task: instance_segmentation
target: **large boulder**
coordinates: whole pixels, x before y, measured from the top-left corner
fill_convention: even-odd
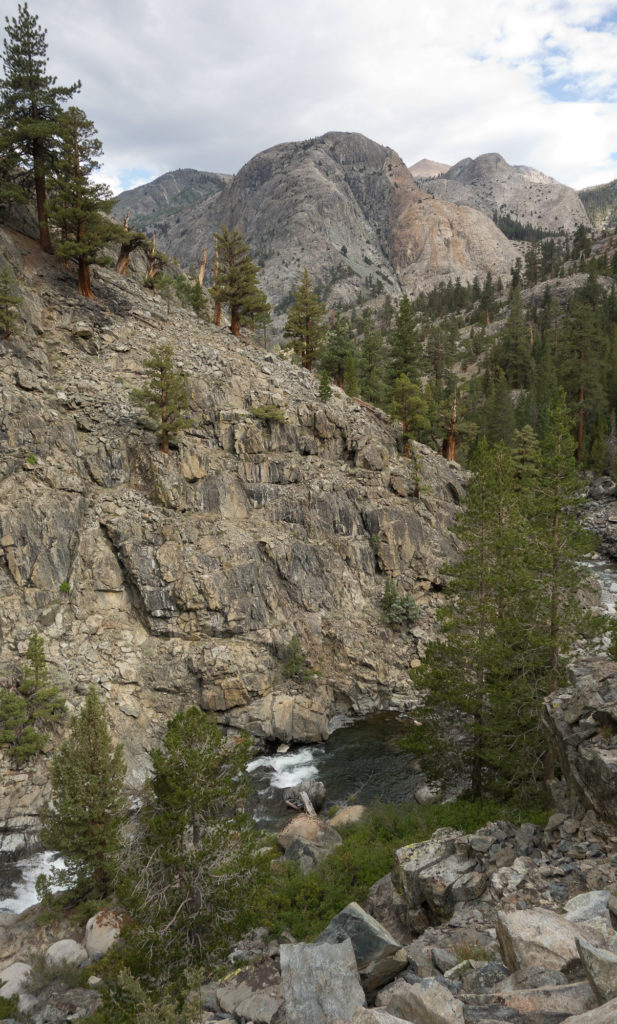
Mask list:
[[[563,1020],[563,1024],[614,1024],[617,1020],[617,998],[601,1006],[583,1013],[569,1016]]]
[[[86,925],[84,942],[89,958],[98,958],[109,950],[119,936],[123,921],[123,916],[115,911],[105,909],[100,911],[89,919]]]
[[[284,850],[286,859],[297,861],[303,872],[309,871],[318,863],[329,855],[342,841],[338,832],[328,824],[317,816],[306,814],[300,814],[291,819],[278,835],[278,841]]]
[[[511,972],[530,966],[539,966],[551,970],[562,970],[572,966],[579,958],[576,942],[577,937],[583,932],[584,926],[567,921],[562,915],[543,909],[532,909],[505,913],[500,911],[497,915],[497,935],[503,961]]]
[[[400,978],[377,994],[376,1006],[383,1007],[389,1014],[417,1024],[464,1024],[463,1003],[453,995],[445,985],[432,978],[427,978],[413,985]]]
[[[342,943],[317,945],[299,943],[280,946],[280,959],[287,1024],[328,1024],[334,1017],[350,1022],[357,1007],[366,1005],[366,999],[361,984],[351,940],[347,939]]]
[[[438,919],[451,912],[457,902],[478,898],[486,887],[486,876],[477,871],[477,859],[471,853],[465,833],[449,828],[443,828],[436,831],[430,840],[398,849],[395,853],[394,878],[395,884],[404,897],[410,910],[425,906],[431,915]]]
[[[316,943],[339,943],[347,938],[351,940],[363,988],[368,993],[380,988],[387,983],[407,966],[408,958],[405,951],[389,932],[355,902],[351,903],[335,916],[315,940]]]

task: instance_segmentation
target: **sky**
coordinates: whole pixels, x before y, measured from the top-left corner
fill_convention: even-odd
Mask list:
[[[577,189],[617,178],[617,4],[602,0],[156,0],[80,0],[29,0],[29,8],[47,31],[49,69],[63,85],[81,78],[82,90],[74,100],[94,123],[104,148],[102,176],[117,193],[180,167],[233,174],[255,154],[273,145],[318,136],[328,131],[359,132],[395,150],[409,166],[424,157],[450,164],[488,152],[499,152],[509,163],[530,165]],[[13,17],[18,7],[2,0],[0,13]]]

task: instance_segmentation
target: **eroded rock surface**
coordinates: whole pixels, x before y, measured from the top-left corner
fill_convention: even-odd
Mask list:
[[[258,737],[288,741],[322,741],[333,715],[360,715],[386,707],[405,708],[416,701],[407,672],[431,634],[443,562],[456,554],[451,527],[464,491],[465,473],[425,448],[420,449],[421,496],[415,500],[412,467],[400,454],[396,427],[385,414],[350,400],[337,388],[328,403],[318,401],[318,379],[259,347],[253,337],[236,341],[227,329],[204,326],[191,312],[167,311],[165,303],[135,282],[106,270],[95,270],[93,303],[77,295],[73,277],[24,236],[0,231],[0,264],[9,263],[23,301],[23,324],[0,343],[0,679],[18,679],[32,628],[44,635],[48,662],[71,711],[78,708],[90,683],[98,687],[117,738],[124,744],[131,783],[144,778],[148,752],[176,711],[195,703],[214,713],[223,725],[245,728]],[[152,345],[171,342],[177,363],[188,375],[192,424],[168,458],[162,455],[142,413],[130,400],[130,389],[145,382],[143,363]],[[18,773],[1,751],[0,820],[7,854],[16,855],[32,834],[46,782],[45,757]],[[412,630],[394,632],[383,623],[379,604],[387,577],[416,598],[422,615]],[[296,679],[282,678],[283,653],[295,633],[301,642],[310,672]],[[264,403],[282,407],[285,423],[263,423],[250,412]]]

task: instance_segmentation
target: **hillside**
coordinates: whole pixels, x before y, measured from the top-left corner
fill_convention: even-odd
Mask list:
[[[116,219],[123,219],[126,214],[130,212],[130,226],[137,230],[142,230],[150,233],[154,230],[164,231],[167,223],[198,202],[206,200],[221,190],[230,179],[229,175],[216,174],[189,169],[180,169],[165,174],[147,184],[124,192],[118,197],[114,211]]]
[[[496,212],[502,215],[508,215],[524,224],[529,223],[546,231],[571,232],[580,224],[589,225],[587,214],[576,192],[539,171],[525,166],[509,165],[498,153],[488,153],[473,159],[467,157],[448,169],[440,178],[432,178],[422,183],[422,187],[433,196],[441,200],[473,207],[491,217]]]
[[[466,282],[489,271],[506,276],[517,255],[514,247],[486,216],[477,210],[434,199],[418,188],[409,170],[394,151],[357,134],[332,132],[319,138],[276,146],[252,158],[222,190],[177,212],[170,221],[162,208],[152,215],[159,223],[157,236],[160,246],[184,266],[200,262],[204,246],[211,250],[213,233],[224,223],[242,230],[262,268],[261,283],[273,305],[284,304],[297,285],[304,267],[322,288],[330,304],[355,302],[362,291],[374,286],[397,297],[403,291],[413,294],[458,276]],[[126,198],[121,196],[118,210],[123,210]]]
[[[6,229],[0,232],[0,265],[10,264],[23,300],[23,325],[0,343],[1,434],[0,493],[0,628],[3,638],[0,678],[19,678],[29,634],[35,627],[44,635],[47,655],[70,707],[78,705],[91,682],[102,694],[116,734],[124,742],[132,781],[144,776],[147,750],[157,741],[169,717],[194,702],[214,712],[222,723],[245,727],[256,736],[281,740],[320,740],[334,718],[414,704],[408,671],[431,632],[443,561],[455,553],[450,528],[464,488],[464,473],[420,445],[422,494],[415,500],[411,463],[397,452],[397,429],[385,414],[347,398],[337,387],[327,405],[318,401],[315,377],[221,328],[205,326],[191,313],[167,310],[162,299],[111,270],[94,271],[94,303],[78,296],[72,274],[30,240]],[[145,379],[142,363],[152,345],[170,341],[189,381],[193,424],[170,457],[161,456],[145,415],[129,401],[129,390]],[[18,848],[31,827],[47,774],[45,763],[18,773],[3,756],[0,812],[4,849]],[[416,598],[422,614],[411,631],[394,632],[383,623],[379,604],[387,578]],[[281,669],[285,648],[297,634],[313,674],[307,679],[284,680]],[[285,423],[262,421],[250,411],[265,404],[281,407]]]
[[[591,223],[596,230],[614,230],[617,226],[617,180],[601,185],[589,187],[580,191],[579,196]]]

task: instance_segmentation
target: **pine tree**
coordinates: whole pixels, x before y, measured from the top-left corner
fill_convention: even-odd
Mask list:
[[[18,317],[18,310],[22,303],[22,299],[16,289],[14,278],[10,271],[8,266],[5,266],[0,273],[0,329],[6,338],[10,336]]]
[[[78,268],[78,291],[87,298],[93,298],[89,266],[94,263],[110,263],[111,259],[99,257],[100,250],[113,240],[124,238],[125,230],[104,215],[110,213],[115,201],[108,187],[91,180],[92,173],[100,167],[98,160],[103,148],[95,133],[94,125],[79,108],[71,107],[58,118],[60,149],[50,183],[50,197],[48,208],[50,220],[61,230],[61,239],[55,248],[59,258],[76,260]]]
[[[126,802],[122,790],[125,774],[125,766],[121,747],[114,748],[103,708],[93,686],[89,688],[84,706],[73,722],[70,736],[57,752],[51,767],[51,803],[40,810],[41,829],[40,838],[47,847],[62,853],[66,868],[53,871],[50,881],[41,875],[37,883],[37,892],[48,901],[54,902],[49,883],[62,885],[66,891],[57,897],[63,901],[80,901],[88,898],[101,899],[110,893],[121,844],[121,830],[126,817]]]
[[[344,384],[345,370],[348,358],[353,354],[353,347],[350,335],[349,321],[338,316],[328,333],[326,344],[322,350],[321,365],[338,386],[342,388]]]
[[[59,722],[62,718],[65,710],[65,701],[60,695],[58,687],[50,682],[44,650],[44,639],[34,630],[29,639],[22,679],[13,690],[0,690],[0,744],[8,743],[9,754],[18,765],[44,750],[48,737],[48,727]]]
[[[264,293],[257,287],[257,277],[258,269],[251,259],[249,247],[238,229],[231,231],[224,225],[215,237],[217,248],[217,259],[214,282],[210,290],[215,306],[214,323],[218,323],[216,308],[222,305],[229,308],[231,321],[230,329],[234,336],[239,336],[240,328],[243,319],[249,322],[270,308]]]
[[[324,403],[328,402],[332,395],[332,390],[328,373],[325,368],[322,372],[320,379],[319,392],[319,400]]]
[[[303,368],[312,369],[313,362],[320,353],[326,333],[325,309],[314,290],[308,272],[304,270],[299,288],[293,293],[292,302],[284,329],[284,336],[291,339],[289,345],[299,357]]]
[[[155,422],[161,450],[164,454],[170,454],[170,444],[176,442],[180,433],[193,424],[185,414],[189,407],[187,384],[184,374],[173,367],[173,351],[170,344],[151,347],[151,358],[144,361],[143,366],[151,371],[150,377],[145,387],[131,390],[131,398],[136,404],[140,405]]]
[[[580,631],[588,635],[600,624],[591,622],[581,607],[581,589],[584,573],[577,561],[589,544],[576,522],[575,509],[578,480],[574,466],[572,435],[567,425],[563,395],[551,412],[551,425],[539,458],[537,443],[528,430],[517,434],[514,454],[501,444],[490,450],[484,440],[478,444],[466,508],[457,531],[465,546],[461,561],[449,568],[449,600],[441,612],[441,636],[429,646],[423,666],[414,673],[414,681],[426,690],[422,731],[411,741],[424,757],[428,771],[440,778],[469,778],[472,798],[511,792],[512,786],[532,792],[549,768],[540,717],[543,698],[563,681],[563,661]]]
[[[363,398],[374,405],[381,406],[384,402],[384,360],[383,343],[381,334],[375,326],[371,310],[363,310],[361,329],[359,360],[359,384],[360,392]]]
[[[47,53],[46,30],[41,29],[37,16],[30,13],[27,3],[19,4],[17,18],[6,19],[3,59],[4,76],[0,82],[0,156],[16,165],[16,157],[30,175],[35,195],[41,247],[48,252],[53,252],[47,219],[46,200],[46,180],[55,159],[58,122],[64,104],[82,85],[78,82],[69,87],[56,86],[56,78],[47,74]],[[20,198],[13,185],[13,198]]]
[[[403,373],[411,380],[418,383],[420,378],[422,355],[422,348],[417,332],[414,313],[409,297],[405,294],[401,299],[395,321],[395,326],[390,338],[391,346],[390,377],[393,381]]]
[[[248,738],[225,742],[214,719],[194,706],[182,712],[169,722],[161,749],[152,751],[153,772],[139,817],[133,848],[125,863],[124,901],[137,921],[133,942],[157,965],[157,975],[173,975],[188,966],[209,964],[214,956],[221,953],[229,939],[242,929],[243,917],[251,902],[251,892],[264,863],[256,853],[259,837],[244,806],[248,793],[246,769],[250,748]]]

